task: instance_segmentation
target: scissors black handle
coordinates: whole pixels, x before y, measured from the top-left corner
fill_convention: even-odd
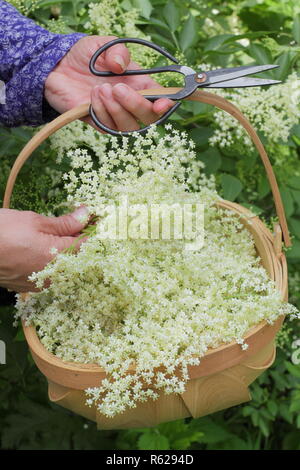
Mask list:
[[[179,61],[163,48],[151,42],[142,39],[134,38],[118,38],[120,39],[113,40],[100,47],[93,55],[89,64],[89,69],[94,75],[103,77],[120,76],[140,75],[167,72],[176,72],[183,73],[183,67],[179,65],[170,65],[149,69],[127,70],[122,73],[118,74],[108,71],[103,71],[97,70],[95,65],[98,58],[104,51],[117,44],[124,43],[134,43],[149,47],[155,50],[177,64]],[[128,136],[132,134],[132,131],[117,131],[106,126],[99,120],[91,105],[90,104],[89,112],[92,119],[97,126],[103,131],[115,136]],[[179,100],[183,98],[183,96],[175,94],[177,95],[162,95],[165,97],[171,98],[177,101],[171,108],[153,124],[158,125],[166,121],[172,113],[174,113],[181,103]],[[161,98],[161,95],[144,95],[144,97],[150,101],[154,101],[157,99]],[[152,126],[150,125],[136,131],[134,131],[143,134]],[[194,91],[195,87],[191,92],[192,93]]]
[[[99,48],[93,55],[90,61],[89,66],[91,73],[95,75],[105,77],[118,75],[119,76],[138,75],[154,73],[158,73],[166,71],[173,71],[172,66],[164,66],[151,69],[125,70],[123,73],[117,74],[107,71],[100,71],[96,69],[95,65],[96,61],[101,54],[108,49],[113,46],[117,44],[124,43],[134,43],[142,45],[151,48],[155,50],[177,64],[178,60],[167,51],[163,48],[151,42],[142,39],[134,38],[118,38],[107,43]]]
[[[183,75],[185,84],[183,88],[174,94],[152,95],[144,95],[144,97],[150,101],[154,101],[162,97],[177,101],[166,113],[157,120],[154,124],[161,124],[181,105],[181,100],[189,96],[198,88],[230,88],[272,85],[282,83],[277,80],[253,78],[249,78],[246,76],[273,69],[279,66],[277,64],[269,65],[252,65],[222,69],[218,69],[206,72],[197,72],[188,66],[178,65],[178,60],[163,48],[151,42],[142,39],[132,38],[121,38],[110,41],[98,49],[91,58],[89,66],[90,70],[94,75],[103,77],[114,76],[122,76],[139,75],[166,72],[177,72]],[[120,43],[134,43],[152,48],[175,63],[170,65],[149,69],[127,70],[119,74],[107,71],[103,71],[97,70],[95,66],[97,58],[105,51],[109,48]],[[131,131],[124,132],[112,130],[99,121],[91,105],[90,107],[90,114],[95,124],[101,129],[106,132],[116,136],[127,136],[133,133]],[[151,125],[135,131],[143,134],[151,127]]]

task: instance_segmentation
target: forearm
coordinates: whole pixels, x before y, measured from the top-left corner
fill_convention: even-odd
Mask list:
[[[61,59],[69,50],[84,34],[78,33],[66,35],[54,34],[38,26],[31,20],[23,16],[14,8],[5,2],[0,0],[0,79],[6,83],[6,91],[5,104],[0,104],[0,123],[6,126],[13,127],[21,125],[39,125],[52,119],[56,113],[47,104],[44,98],[44,86],[46,78]]]

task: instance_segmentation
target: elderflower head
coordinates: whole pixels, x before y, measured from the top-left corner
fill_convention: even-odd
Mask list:
[[[300,81],[296,73],[292,73],[284,83],[265,89],[257,87],[247,88],[243,88],[232,90],[218,90],[218,94],[222,95],[230,101],[238,106],[256,129],[265,135],[270,143],[275,143],[281,140],[286,142],[289,136],[290,131],[293,126],[298,123],[300,114],[299,101],[300,103]],[[209,140],[211,145],[218,145],[221,147],[229,147],[240,140],[246,147],[254,145],[251,140],[244,130],[241,125],[237,125],[236,119],[232,116],[219,110],[214,113],[214,120],[216,127],[214,134]]]
[[[55,150],[57,157],[57,161],[61,162],[66,152],[71,149],[76,149],[79,145],[83,145],[87,147],[91,150],[98,156],[102,155],[106,150],[109,139],[107,135],[100,133],[90,126],[81,121],[77,120],[65,126],[50,137],[50,145]]]
[[[107,376],[98,386],[87,390],[87,405],[96,405],[101,413],[110,417],[136,406],[138,402],[157,398],[160,393],[183,393],[189,376],[189,366],[198,364],[209,349],[235,340],[245,350],[248,346],[243,339],[248,329],[264,320],[272,324],[280,315],[297,312],[294,308],[282,302],[281,296],[258,259],[252,237],[235,214],[216,205],[219,197],[215,190],[213,179],[207,179],[201,174],[202,165],[197,163],[193,142],[189,141],[185,133],[170,129],[164,137],[160,137],[156,129],[152,128],[144,137],[137,133],[135,141],[110,139],[110,145],[96,162],[87,150],[75,149],[68,152],[72,169],[65,175],[65,184],[71,204],[84,205],[99,219],[91,228],[89,239],[82,244],[78,252],[61,252],[40,273],[35,273],[30,277],[42,291],[34,293],[25,301],[19,298],[17,306],[19,316],[36,327],[41,342],[49,351],[66,361],[97,364],[105,369]],[[186,251],[182,239],[136,239],[129,236],[123,239],[107,239],[99,237],[99,228],[103,220],[102,205],[118,205],[121,196],[126,196],[132,204],[148,204],[201,201],[204,206],[205,230],[205,243],[201,249]],[[134,365],[133,373],[126,373]],[[51,280],[45,289],[45,280]]]
[[[105,35],[115,35],[119,37],[141,38],[142,39],[151,40],[150,36],[146,36],[137,26],[140,14],[139,9],[130,7],[130,10],[125,10],[119,0],[99,0],[98,2],[89,4],[88,12],[89,20],[85,23],[85,28],[90,33]],[[132,59],[138,62],[143,66],[147,68],[152,66],[155,61],[156,54],[152,49],[138,45],[128,44],[128,48],[131,51]]]

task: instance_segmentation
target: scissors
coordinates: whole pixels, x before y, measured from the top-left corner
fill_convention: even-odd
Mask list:
[[[139,75],[166,72],[177,72],[184,75],[184,86],[178,93],[158,95],[143,95],[147,100],[154,101],[163,97],[178,101],[169,110],[154,123],[141,129],[134,131],[117,131],[108,127],[100,122],[91,105],[90,104],[89,112],[92,119],[96,125],[105,132],[115,136],[128,136],[134,132],[145,133],[154,124],[161,124],[168,119],[171,114],[175,112],[180,105],[182,100],[190,95],[198,88],[234,88],[270,85],[281,83],[281,81],[268,79],[250,78],[245,76],[269,70],[279,67],[277,65],[243,66],[239,67],[218,69],[204,72],[194,70],[190,67],[178,64],[178,60],[163,48],[151,42],[142,39],[134,38],[121,38],[110,41],[96,51],[93,55],[89,64],[89,68],[92,74],[103,77]],[[127,70],[122,73],[118,74],[108,71],[100,71],[95,68],[96,61],[101,54],[111,47],[120,43],[136,43],[154,49],[175,63],[175,64],[148,69]]]

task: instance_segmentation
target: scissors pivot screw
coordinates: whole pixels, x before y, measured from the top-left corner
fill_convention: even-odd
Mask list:
[[[199,73],[201,74],[196,74],[195,79],[196,82],[201,83],[206,81],[207,77],[205,73]]]

